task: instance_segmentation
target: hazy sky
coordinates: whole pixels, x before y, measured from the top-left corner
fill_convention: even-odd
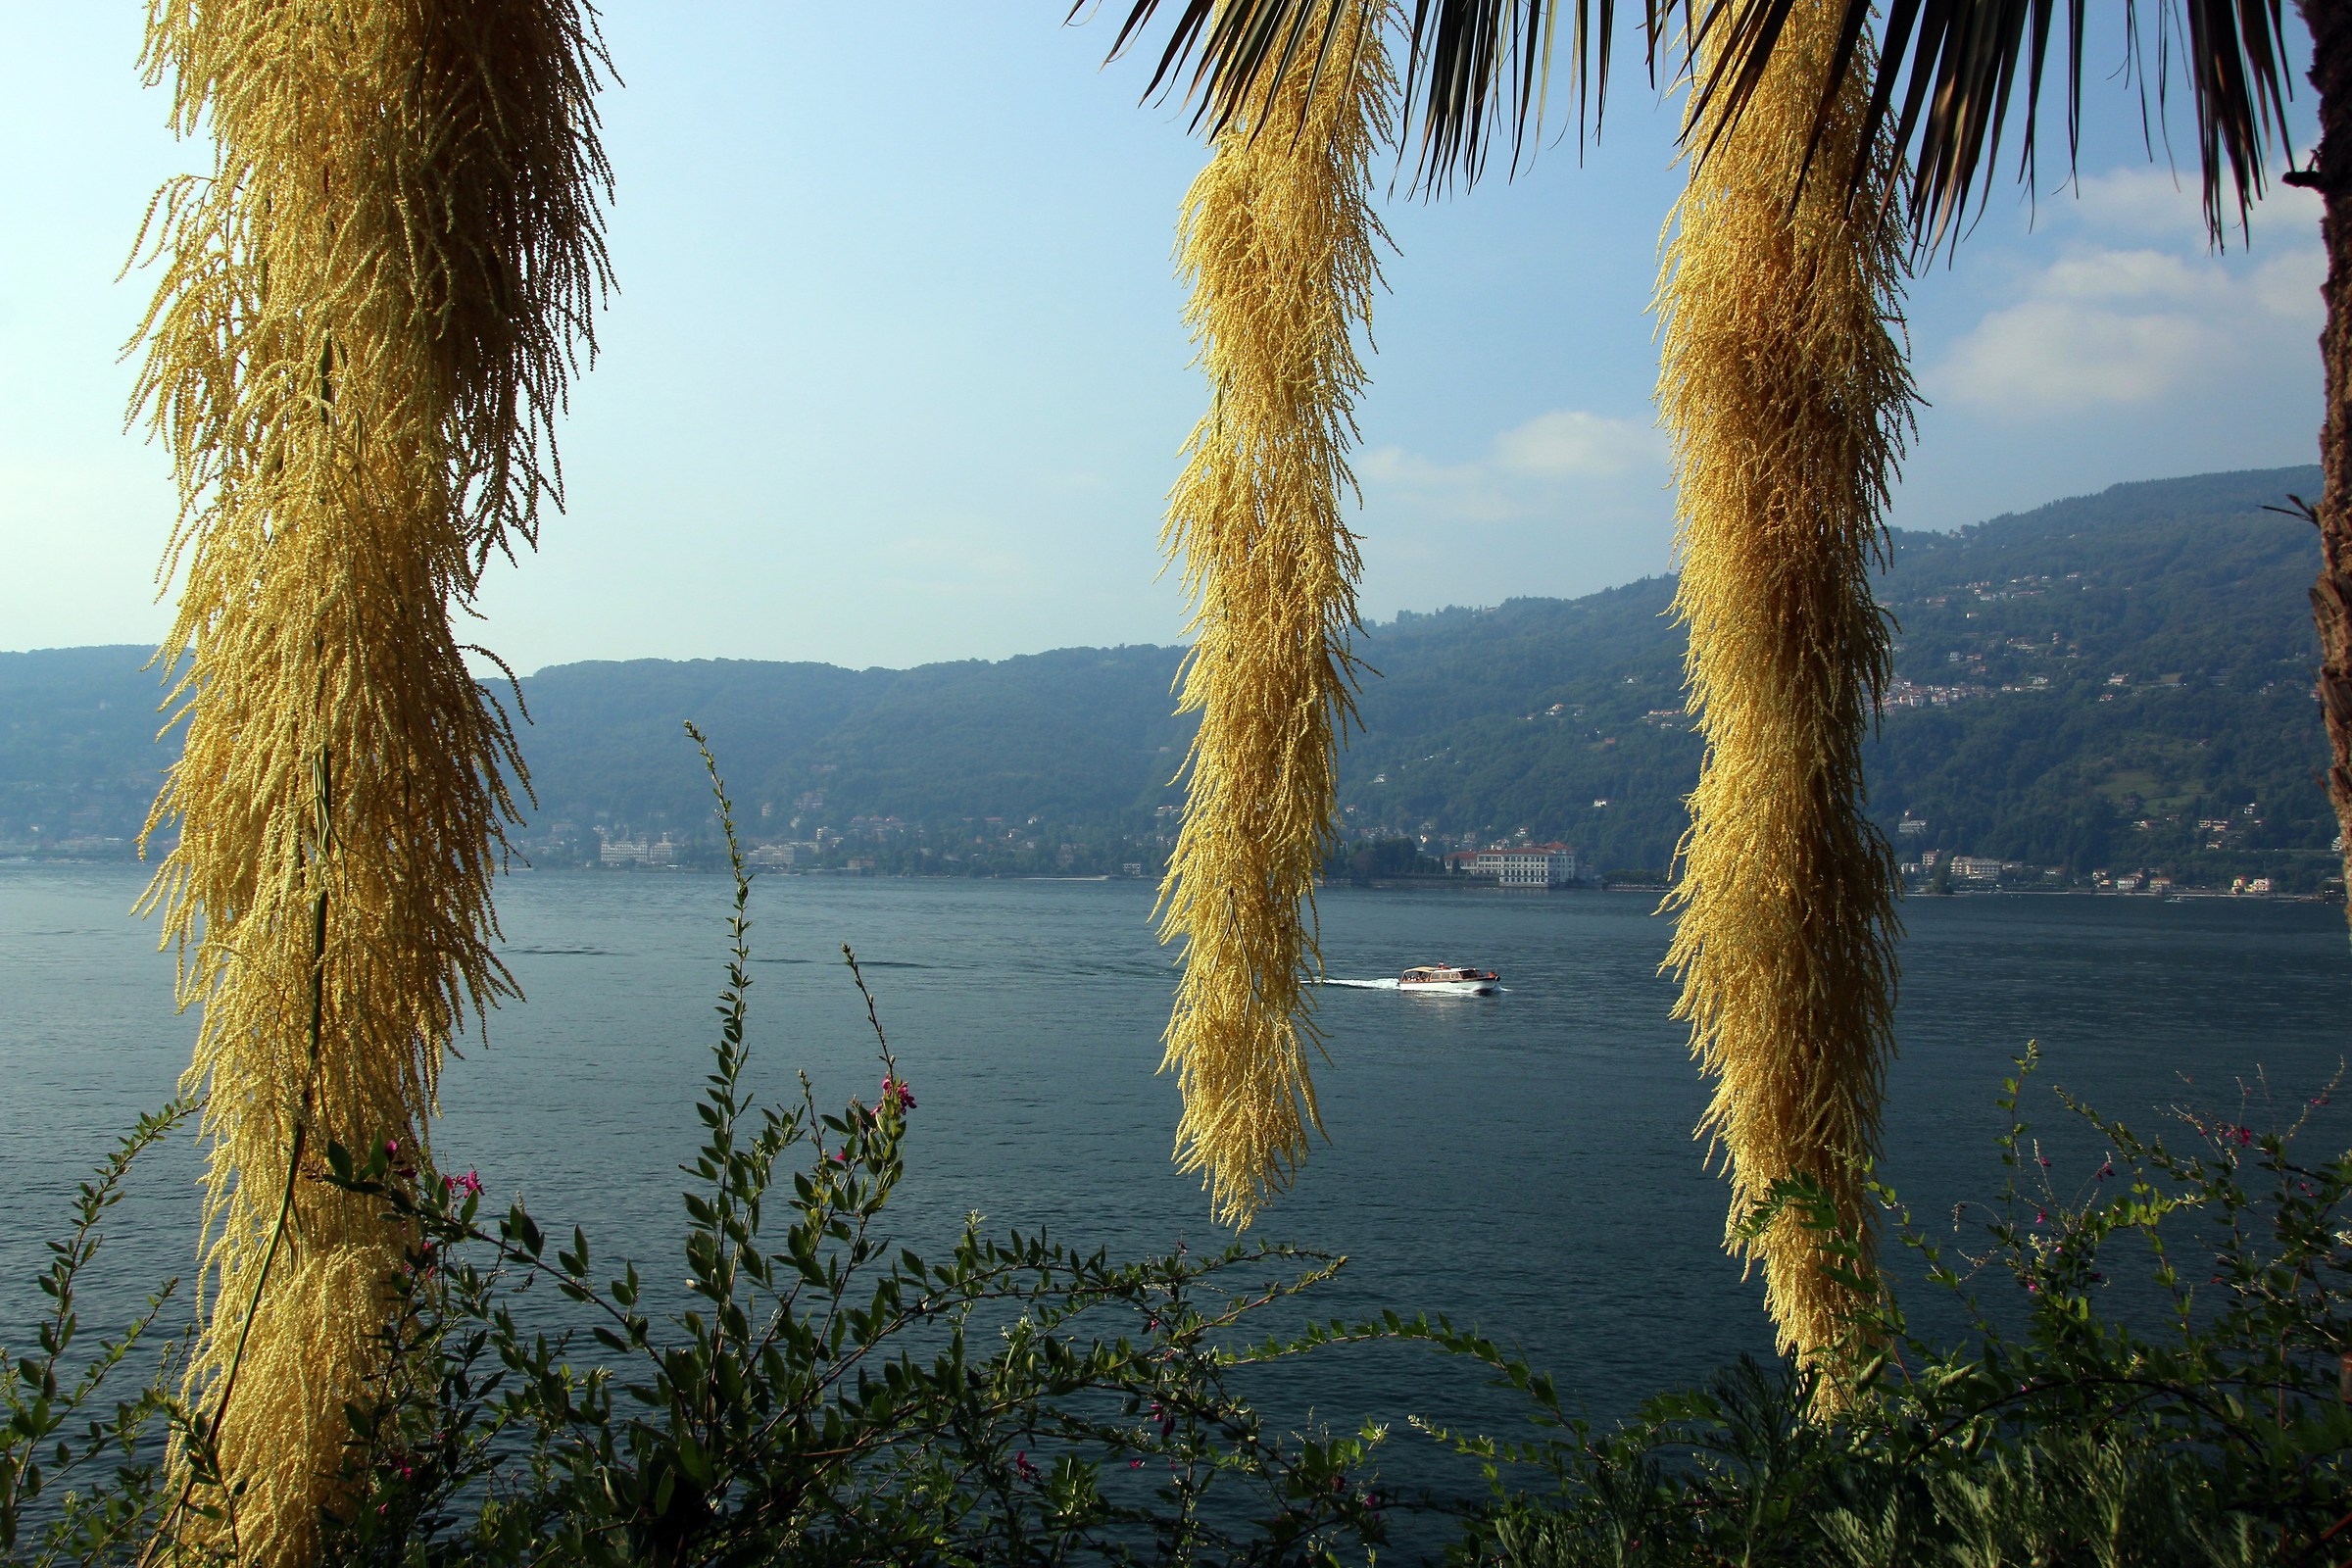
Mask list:
[[[1182,327],[1169,252],[1178,198],[1204,155],[1174,106],[1139,107],[1143,61],[1098,70],[1113,22],[1062,27],[1060,0],[965,0],[889,7],[610,1],[604,31],[621,78],[601,100],[617,187],[609,236],[619,281],[563,436],[570,511],[548,521],[541,550],[488,583],[477,637],[523,670],[582,658],[738,657],[894,664],[1179,637],[1184,606],[1157,549],[1161,501],[1204,396]],[[1359,453],[1366,614],[1588,591],[1669,568],[1672,510],[1649,397],[1657,361],[1647,305],[1660,227],[1673,197],[1672,122],[1629,54],[1600,145],[1549,144],[1530,171],[1433,205],[1397,193]],[[1925,410],[1892,520],[1937,529],[2128,479],[2313,461],[2320,413],[2317,199],[2282,189],[2255,213],[2252,245],[2207,251],[2193,187],[2143,157],[2134,93],[2091,72],[2082,191],[2044,190],[2035,212],[2006,183],[1957,260],[1914,280],[1908,318]],[[153,578],[173,509],[167,464],[122,422],[132,367],[119,358],[153,277],[116,278],[151,190],[208,156],[163,129],[164,98],[136,80],[140,0],[0,0],[12,47],[1,57],[0,330],[0,649],[156,640],[169,623]]]

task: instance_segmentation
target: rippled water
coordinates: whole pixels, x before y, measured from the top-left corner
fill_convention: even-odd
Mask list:
[[[1498,998],[1432,998],[1360,987],[1319,993],[1332,1061],[1317,1074],[1330,1141],[1259,1229],[1350,1257],[1316,1315],[1440,1310],[1520,1346],[1594,1416],[1770,1344],[1759,1292],[1719,1250],[1724,1198],[1690,1136],[1704,1102],[1657,969],[1669,934],[1645,896],[1339,891],[1323,897],[1324,950],[1332,976],[1373,980],[1419,961],[1497,967],[1510,989]],[[1169,1166],[1176,1091],[1155,1069],[1170,975],[1141,884],[769,879],[756,894],[755,1077],[767,1095],[789,1094],[806,1067],[827,1102],[872,1093],[879,1070],[838,947],[856,946],[919,1105],[900,1225],[917,1246],[950,1235],[966,1212],[1127,1254],[1218,1241],[1197,1183]],[[2333,1072],[2346,1048],[2352,974],[2340,911],[2290,904],[1976,897],[1911,903],[1885,1169],[1924,1215],[1998,1188],[1993,1097],[2009,1057],[2038,1036],[2052,1081],[2140,1123],[2184,1101],[2230,1104],[2260,1070],[2292,1107]],[[436,1147],[444,1166],[477,1166],[493,1198],[522,1192],[543,1221],[585,1224],[601,1257],[662,1258],[679,1227],[677,1197],[723,970],[724,882],[695,875],[520,875],[500,892],[509,961],[527,994],[447,1068]],[[126,913],[140,883],[130,869],[0,867],[0,1184],[12,1210],[0,1247],[0,1323],[18,1332],[35,1298],[24,1281],[78,1177],[133,1114],[169,1096],[194,1031],[171,1006],[171,962]],[[1497,1397],[1434,1357],[1389,1353],[1331,1363],[1315,1384],[1326,1419],[1497,1416]],[[195,1164],[184,1149],[157,1162],[114,1228],[112,1280],[185,1270]],[[2096,1160],[2044,1097],[2034,1117],[2054,1132],[2055,1177],[2070,1185]]]

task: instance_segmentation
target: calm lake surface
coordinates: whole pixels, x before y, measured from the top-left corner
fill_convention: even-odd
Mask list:
[[[1318,1318],[1394,1308],[1446,1313],[1520,1348],[1593,1417],[1616,1418],[1644,1395],[1771,1346],[1759,1288],[1719,1250],[1725,1196],[1690,1136],[1704,1101],[1658,967],[1670,933],[1648,895],[1333,891],[1321,904],[1328,973],[1367,979],[1437,959],[1497,967],[1510,990],[1496,999],[1439,999],[1346,988],[1320,993],[1331,1058],[1317,1079],[1330,1139],[1257,1233],[1348,1255],[1347,1269],[1307,1304]],[[1198,1184],[1170,1167],[1175,1085],[1154,1073],[1171,978],[1144,884],[765,878],[755,893],[754,1078],[764,1097],[793,1096],[805,1067],[827,1104],[872,1095],[880,1069],[838,948],[856,947],[919,1106],[900,1208],[902,1237],[920,1248],[953,1235],[965,1213],[1124,1255],[1220,1245]],[[2302,905],[1989,896],[1911,901],[1885,1170],[1924,1219],[2000,1189],[1998,1081],[2030,1037],[2047,1054],[2043,1077],[2152,1132],[2180,1103],[2225,1109],[2267,1080],[2282,1120],[2304,1107],[2345,1055],[2352,974],[2341,911]],[[500,891],[507,958],[524,990],[446,1070],[435,1149],[444,1168],[477,1167],[493,1201],[520,1192],[555,1235],[582,1223],[602,1259],[669,1260],[723,967],[726,883],[709,876],[525,873]],[[142,883],[136,868],[0,866],[0,1333],[13,1342],[38,1303],[29,1280],[77,1182],[137,1111],[169,1098],[195,1030],[172,1005],[172,961],[128,910]],[[1316,1416],[1347,1427],[1412,1414],[1493,1424],[1507,1410],[1460,1365],[1385,1350],[1318,1370]],[[110,1230],[108,1283],[188,1272],[196,1166],[185,1139],[148,1167]],[[2043,1089],[2030,1104],[2061,1192],[2079,1192],[2099,1156]],[[2333,1106],[2315,1135],[2342,1149],[2352,1129]]]

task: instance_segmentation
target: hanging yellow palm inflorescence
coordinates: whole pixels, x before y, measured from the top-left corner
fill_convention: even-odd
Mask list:
[[[1202,1170],[1219,1219],[1246,1226],[1265,1196],[1288,1185],[1306,1151],[1307,1125],[1318,1124],[1306,1053],[1318,1043],[1303,986],[1316,962],[1312,883],[1333,839],[1337,733],[1351,712],[1356,542],[1340,517],[1355,396],[1365,379],[1352,343],[1380,280],[1374,247],[1386,237],[1369,202],[1370,159],[1389,134],[1393,81],[1381,36],[1384,8],[1340,0],[1303,28],[1297,57],[1275,85],[1217,136],[1211,160],[1186,196],[1179,235],[1179,263],[1194,284],[1188,314],[1213,403],[1188,441],[1186,466],[1172,494],[1164,543],[1183,560],[1197,638],[1182,679],[1181,710],[1200,712],[1184,819],[1162,888],[1163,939],[1183,942],[1183,971],[1164,1044],[1184,1096],[1177,1150],[1185,1170]]]
[[[1657,302],[1664,327],[1659,408],[1673,442],[1679,495],[1681,578],[1674,610],[1690,630],[1687,677],[1707,747],[1671,902],[1681,912],[1668,962],[1684,982],[1677,1014],[1691,1020],[1693,1049],[1716,1085],[1701,1132],[1719,1142],[1734,1189],[1729,1244],[1762,1266],[1782,1348],[1811,1361],[1840,1342],[1858,1304],[1794,1206],[1754,1232],[1745,1223],[1780,1182],[1810,1181],[1826,1193],[1866,1275],[1873,1246],[1862,1170],[1877,1149],[1885,1066],[1891,1052],[1895,869],[1886,841],[1864,814],[1861,748],[1890,666],[1886,628],[1869,588],[1890,481],[1910,424],[1913,393],[1898,333],[1905,238],[1880,200],[1894,164],[1880,147],[1851,205],[1845,190],[1867,103],[1868,61],[1858,61],[1841,85],[1797,203],[1790,204],[1832,60],[1841,6],[1833,0],[1800,0],[1744,114],[1692,169],[1666,249]],[[1692,126],[1701,147],[1713,125]]]
[[[205,1326],[191,1388],[234,1494],[183,1498],[226,1511],[217,1524],[184,1518],[248,1563],[310,1561],[351,1440],[345,1410],[379,1377],[387,1288],[409,1239],[371,1203],[319,1181],[325,1145],[396,1150],[395,1169],[415,1175],[443,1050],[457,1028],[512,986],[494,954],[489,888],[520,767],[508,727],[466,667],[449,613],[469,601],[488,556],[535,538],[538,506],[558,488],[549,429],[606,281],[599,203],[608,181],[592,110],[600,46],[576,0],[155,0],[146,66],[173,83],[175,128],[216,137],[214,173],[168,187],[157,211],[164,276],[146,323],[140,401],[173,457],[182,502],[172,557],[186,578],[166,659],[188,658],[177,695],[186,745],[149,823],[179,832],[148,894],[180,951],[182,999],[204,1008],[190,1081],[206,1091]]]

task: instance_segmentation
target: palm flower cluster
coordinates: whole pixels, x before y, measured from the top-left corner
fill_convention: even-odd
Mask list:
[[[1163,1042],[1185,1101],[1176,1140],[1183,1169],[1202,1171],[1220,1220],[1246,1226],[1262,1200],[1292,1181],[1317,1119],[1307,1051],[1320,1045],[1304,985],[1318,962],[1312,882],[1335,838],[1335,748],[1352,709],[1357,543],[1340,517],[1355,397],[1365,381],[1352,337],[1368,320],[1384,231],[1370,205],[1370,159],[1389,134],[1394,82],[1381,36],[1382,7],[1335,7],[1258,101],[1216,135],[1211,161],[1186,194],[1178,257],[1194,287],[1187,314],[1213,400],[1186,445],[1187,464],[1172,493],[1163,543],[1182,559],[1196,640],[1181,679],[1181,710],[1200,712],[1183,822],[1161,891],[1163,940],[1183,942],[1183,971]]]
[[[1812,1182],[1834,1201],[1840,1234],[1870,1258],[1862,1166],[1877,1151],[1894,986],[1893,855],[1863,811],[1862,745],[1889,670],[1888,633],[1869,588],[1890,479],[1910,427],[1913,392],[1898,332],[1905,234],[1882,201],[1895,159],[1882,143],[1850,204],[1843,180],[1813,176],[1790,203],[1809,152],[1817,171],[1853,169],[1868,102],[1869,60],[1856,60],[1811,144],[1838,34],[1839,5],[1801,0],[1739,122],[1694,163],[1666,245],[1656,304],[1662,318],[1661,416],[1672,437],[1679,496],[1681,575],[1674,612],[1688,626],[1687,683],[1706,745],[1670,904],[1681,911],[1668,961],[1684,984],[1676,1014],[1691,1021],[1693,1053],[1716,1082],[1701,1130],[1725,1157],[1733,1191],[1729,1246],[1762,1267],[1782,1348],[1811,1359],[1838,1342],[1854,1302],[1796,1204],[1756,1230],[1746,1222],[1784,1180]],[[1716,125],[1691,124],[1690,143],[1708,148]]]
[[[577,0],[154,0],[144,64],[172,86],[174,128],[217,140],[212,174],[168,186],[150,217],[164,274],[142,331],[147,356],[137,397],[174,461],[181,504],[168,566],[186,578],[164,660],[186,660],[173,701],[186,742],[148,824],[179,831],[147,895],[180,956],[181,1001],[204,1008],[189,1083],[206,1094],[205,1327],[190,1389],[233,1493],[199,1499],[241,1561],[308,1561],[350,1443],[345,1407],[385,1372],[376,1346],[408,1234],[316,1177],[329,1139],[356,1150],[388,1148],[416,1181],[442,1052],[455,1032],[513,986],[496,956],[489,888],[522,768],[504,715],[469,672],[452,627],[490,556],[535,540],[539,505],[561,501],[550,431],[607,280],[599,202],[609,183],[592,108],[602,48]]]

